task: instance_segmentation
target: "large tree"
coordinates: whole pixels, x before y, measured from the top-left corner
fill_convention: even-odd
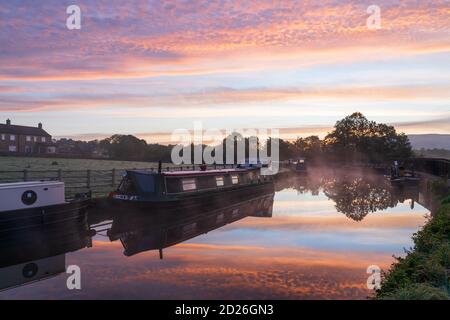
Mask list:
[[[143,160],[146,154],[147,150],[147,145],[146,141],[131,135],[114,135],[101,141],[100,142],[100,146],[106,149],[109,153],[114,159],[127,160]]]
[[[296,156],[301,157],[307,158],[310,162],[317,162],[320,157],[321,159],[322,153],[322,142],[318,136],[310,136],[305,138],[299,138],[293,143],[295,150]]]
[[[406,135],[397,133],[394,127],[384,124],[379,124],[373,121],[369,121],[363,114],[356,112],[335,123],[334,130],[325,137],[324,143],[327,153],[336,159],[348,162],[355,161],[367,161],[380,162],[397,159],[401,160],[411,157],[412,151],[410,143]]]

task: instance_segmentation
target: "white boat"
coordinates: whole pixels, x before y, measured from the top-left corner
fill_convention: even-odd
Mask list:
[[[87,196],[71,202],[66,202],[65,197],[65,186],[63,182],[55,181],[32,181],[30,182],[4,183],[0,184],[0,231],[19,228],[19,229],[49,223],[57,222],[75,218],[84,213],[87,208],[90,199]]]

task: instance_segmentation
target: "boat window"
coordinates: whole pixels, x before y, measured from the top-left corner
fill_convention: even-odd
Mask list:
[[[131,194],[135,192],[133,184],[131,180],[127,175],[122,181],[118,189],[119,191],[120,192],[126,194]]]
[[[239,177],[237,175],[233,175],[231,176],[232,180],[232,184],[238,184],[239,182]]]
[[[195,179],[183,179],[182,181],[182,185],[183,191],[187,191],[196,190],[197,188]]]
[[[151,193],[155,192],[155,180],[153,175],[145,174],[136,174],[135,177],[136,177],[136,181],[138,185],[140,190],[145,193]]]
[[[220,176],[221,177],[216,177],[216,185],[220,187],[220,186],[224,186],[224,177]]]

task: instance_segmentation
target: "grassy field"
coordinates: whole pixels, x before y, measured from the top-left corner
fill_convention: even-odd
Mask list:
[[[66,197],[71,198],[78,193],[86,192],[91,189],[93,196],[104,196],[115,188],[121,180],[124,172],[123,169],[141,169],[156,168],[158,163],[103,160],[83,159],[40,158],[24,157],[0,157],[0,183],[14,182],[23,181],[25,176],[24,170],[27,171],[26,176],[28,181],[39,180],[59,180],[60,177],[65,183],[66,189]],[[114,176],[112,169],[116,169]],[[88,174],[88,170],[92,171]]]
[[[107,160],[79,159],[44,158],[21,157],[0,157],[0,171],[21,171],[25,169],[32,171],[37,169],[38,171],[45,170],[101,170],[122,169],[145,168],[156,167],[157,163],[143,162],[119,161]]]

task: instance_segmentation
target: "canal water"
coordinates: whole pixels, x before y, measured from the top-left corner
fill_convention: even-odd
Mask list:
[[[229,208],[225,215],[217,210],[207,216],[195,215],[174,222],[167,218],[150,220],[125,217],[111,217],[103,213],[90,213],[87,226],[98,231],[92,238],[84,232],[81,237],[77,227],[66,226],[64,235],[52,238],[60,246],[67,242],[67,252],[54,257],[45,257],[46,250],[51,254],[53,245],[42,241],[37,248],[20,256],[22,263],[14,265],[14,258],[3,257],[0,273],[0,299],[32,298],[45,299],[365,299],[374,293],[367,288],[368,267],[374,265],[386,270],[394,260],[393,255],[402,256],[412,245],[411,237],[426,221],[430,211],[420,204],[424,196],[417,187],[393,188],[383,179],[357,176],[313,178],[300,177],[286,178],[275,183],[276,192]],[[81,290],[69,290],[66,283],[71,275],[63,271],[70,266],[79,266]],[[24,284],[33,277],[45,279]],[[157,247],[164,247],[161,260]],[[45,252],[37,258],[33,254],[37,251]],[[5,243],[1,243],[0,252],[5,252]],[[30,273],[44,273],[42,275],[27,274],[26,267]],[[18,286],[9,290],[4,287],[13,285]],[[31,261],[25,261],[28,253]]]

